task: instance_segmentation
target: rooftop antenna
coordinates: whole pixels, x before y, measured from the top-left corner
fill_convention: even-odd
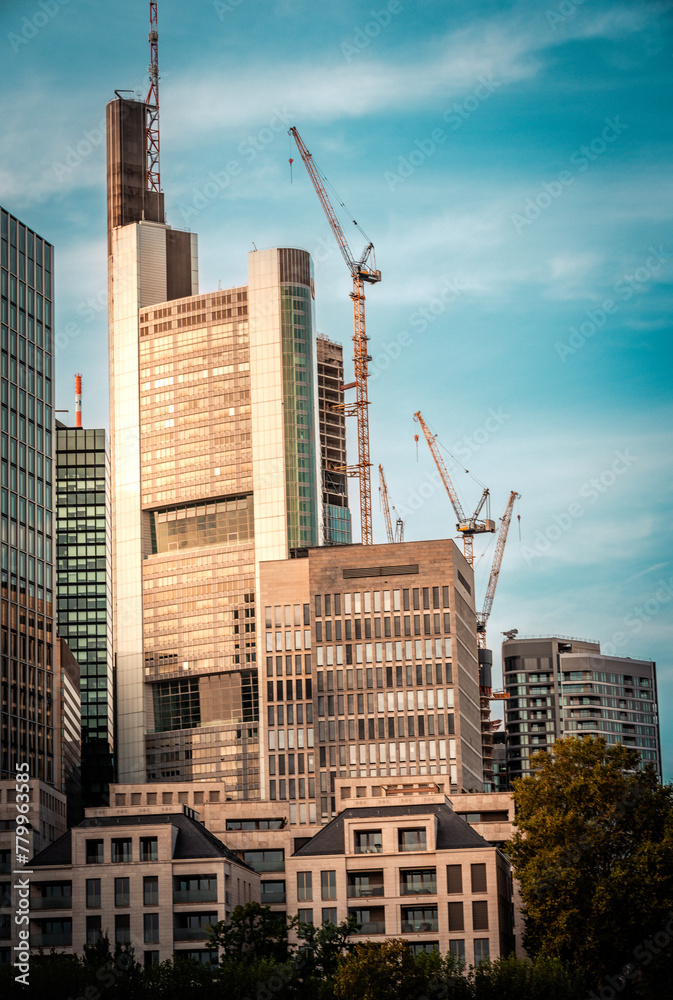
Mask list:
[[[157,2],[150,2],[150,30],[148,36],[151,54],[151,62],[148,70],[150,83],[146,101],[146,190],[160,193],[160,158],[159,111],[159,74],[158,57]]]
[[[82,428],[82,374],[75,374],[75,428]]]

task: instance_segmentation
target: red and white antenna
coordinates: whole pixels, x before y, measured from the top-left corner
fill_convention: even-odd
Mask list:
[[[75,428],[82,428],[82,374],[75,374]]]
[[[159,122],[159,82],[157,12],[157,2],[150,2],[150,31],[147,38],[150,43],[151,61],[148,71],[150,84],[146,100],[146,154],[147,158],[146,173],[146,190],[160,192],[160,145]]]

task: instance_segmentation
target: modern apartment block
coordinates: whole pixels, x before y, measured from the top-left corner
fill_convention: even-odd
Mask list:
[[[351,544],[351,517],[348,505],[346,439],[346,423],[344,405],[344,379],[343,346],[319,334],[316,342],[317,354],[317,381],[319,405],[321,455],[322,459],[324,535],[324,545]]]
[[[110,467],[106,431],[102,429],[68,427],[56,421],[56,479],[57,611],[59,636],[65,639],[77,660],[80,672],[82,761],[85,804],[101,804],[105,786],[112,778],[112,752],[114,743],[111,564]]]
[[[196,235],[172,231],[163,220],[163,196],[144,189],[144,105],[119,98],[108,105],[108,184],[112,487],[113,491],[114,643],[117,675],[118,777],[128,781],[222,778],[230,797],[259,798],[258,687],[255,626],[260,562],[287,558],[323,541],[323,500],[315,346],[314,287],[311,257],[300,249],[271,249],[248,254],[248,284],[199,296]]]
[[[13,778],[18,763],[28,763],[31,778],[55,783],[54,650],[53,581],[52,407],[53,247],[10,213],[0,208],[0,307],[2,370],[0,378],[0,589],[1,611],[0,680],[0,778]]]
[[[661,776],[661,758],[656,680],[656,666],[654,662],[602,655],[599,643],[559,636],[546,638],[514,638],[506,640],[502,645],[504,685],[511,698],[505,702],[508,754],[509,781],[530,773],[529,758],[532,753],[549,748],[558,737],[587,735],[602,736],[610,744],[622,743],[638,750],[643,761],[653,763]]]
[[[452,540],[400,544],[310,549],[303,558],[261,564],[259,647],[265,682],[260,681],[262,795],[287,807],[291,825],[327,821],[337,813],[336,779],[387,778],[410,775],[446,775],[447,792],[483,789],[479,692],[472,570]]]
[[[120,816],[114,809],[89,809],[85,820],[31,860],[31,948],[54,948],[66,954],[82,954],[84,945],[93,944],[106,933],[112,945],[130,945],[145,964],[155,964],[180,955],[206,964],[217,960],[217,952],[205,947],[209,926],[229,917],[236,905],[259,900],[259,876],[206,829],[189,807],[159,807]]]

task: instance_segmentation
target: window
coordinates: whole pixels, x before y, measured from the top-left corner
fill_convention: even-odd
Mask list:
[[[438,931],[438,909],[436,905],[435,906],[417,907],[402,907],[401,912],[401,929],[403,933],[430,931]]]
[[[102,864],[104,861],[104,841],[101,839],[92,840],[88,839],[86,841],[86,864]]]
[[[426,832],[425,828],[420,828],[416,829],[400,829],[398,832],[398,845],[399,851],[423,851],[427,849],[426,842]]]
[[[101,916],[86,916],[86,940],[87,944],[95,944],[101,939]]]
[[[144,943],[155,943],[159,941],[159,913],[144,913]]]
[[[153,965],[158,965],[160,960],[160,953],[157,949],[157,951],[144,951],[144,966],[147,967]]]
[[[487,891],[486,864],[483,863],[479,864],[471,864],[471,888],[473,893],[481,893]]]
[[[142,837],[140,840],[140,860],[145,862],[158,860],[158,837]]]
[[[354,845],[355,853],[380,853],[382,850],[382,833],[380,829],[373,831],[355,831],[354,838]]]
[[[113,838],[111,844],[111,859],[113,863],[128,863],[132,861],[132,843],[131,838]]]
[[[336,899],[336,871],[321,871],[321,897],[323,900]]]
[[[489,930],[488,913],[488,903],[485,901],[472,901],[473,928],[475,930]]]
[[[424,953],[431,953],[439,950],[439,943],[436,941],[424,942],[412,941],[407,943],[414,956]]]
[[[173,882],[173,903],[217,901],[217,877],[214,873],[210,874],[183,876],[175,876]]]
[[[447,865],[447,892],[450,894],[462,894],[462,869],[461,865]]]
[[[347,876],[348,883],[347,890],[348,897],[361,897],[384,896],[384,890],[383,873],[380,869],[379,871],[361,872],[350,872]]]
[[[145,906],[158,905],[158,876],[146,876],[143,880],[143,902]]]
[[[449,928],[450,931],[455,931],[464,930],[463,902],[448,902]]]
[[[312,900],[312,872],[297,872],[297,897],[298,901]]]
[[[174,960],[193,961],[200,965],[218,965],[218,954],[216,950],[204,949],[193,949],[189,950],[185,950],[175,951]]]
[[[252,850],[243,852],[243,860],[253,868],[256,872],[281,872],[285,870],[284,859],[284,850]]]
[[[115,917],[115,944],[130,944],[130,914],[117,914]]]
[[[86,904],[87,908],[96,908],[101,906],[101,879],[86,879]]]
[[[436,873],[434,868],[427,869],[409,869],[400,871],[400,895],[436,894],[437,890]]]
[[[458,940],[449,940],[449,949],[458,961],[464,963],[465,961],[465,943],[463,939]]]
[[[332,908],[322,908],[322,923],[328,923],[333,925],[337,925],[337,911],[336,907]]]
[[[261,898],[261,906],[277,903],[282,903],[286,901],[286,885],[285,881],[276,881],[260,882]]]
[[[115,904],[116,907],[125,907],[130,905],[130,889],[129,887],[130,881],[128,877],[121,877],[114,880]]]
[[[313,908],[305,908],[303,909],[298,909],[298,918],[300,923],[313,923]]]
[[[349,909],[349,916],[355,916],[359,929],[354,933],[361,934],[385,934],[385,909],[382,905],[378,907],[355,909]]]
[[[490,958],[489,943],[489,938],[484,939],[474,939],[474,962],[476,966],[481,961],[485,961]]]

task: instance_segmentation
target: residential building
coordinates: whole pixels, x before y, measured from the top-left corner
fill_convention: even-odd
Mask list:
[[[324,535],[324,545],[350,544],[352,540],[350,511],[348,505],[345,407],[344,402],[344,377],[343,346],[320,334],[316,340],[317,358],[317,383],[319,406],[321,456],[322,460]]]
[[[104,804],[105,789],[112,778],[112,755],[114,742],[111,569],[110,465],[106,430],[67,426],[56,420],[56,484],[57,604],[58,632],[68,643],[79,664],[81,695],[82,776],[84,800],[87,805]]]
[[[54,683],[55,691],[54,707],[55,723],[55,783],[59,790],[65,793],[67,798],[67,820],[68,826],[74,825],[82,819],[83,813],[81,769],[81,715],[80,672],[78,663],[64,639],[57,637],[55,648]]]
[[[1,603],[0,714],[0,778],[13,778],[18,763],[27,763],[31,777],[49,783],[55,783],[54,651],[53,580],[52,410],[53,248],[49,243],[5,210],[0,208],[0,311],[2,366],[0,384],[0,596]]]
[[[217,960],[217,951],[207,948],[208,927],[228,917],[237,905],[259,900],[259,876],[201,824],[197,814],[185,806],[161,806],[119,815],[114,808],[88,809],[85,820],[31,860],[31,948],[55,948],[60,952],[82,954],[85,944],[93,944],[106,933],[112,945],[131,945],[137,958],[150,965],[182,955],[206,964]]]
[[[507,761],[510,781],[530,773],[529,758],[535,751],[549,749],[559,737],[588,735],[601,736],[610,744],[622,743],[639,751],[643,762],[652,763],[661,776],[661,758],[656,675],[656,666],[654,662],[601,654],[599,643],[567,637],[517,637],[504,641],[502,648],[504,684],[510,697],[505,703],[508,752]]]

